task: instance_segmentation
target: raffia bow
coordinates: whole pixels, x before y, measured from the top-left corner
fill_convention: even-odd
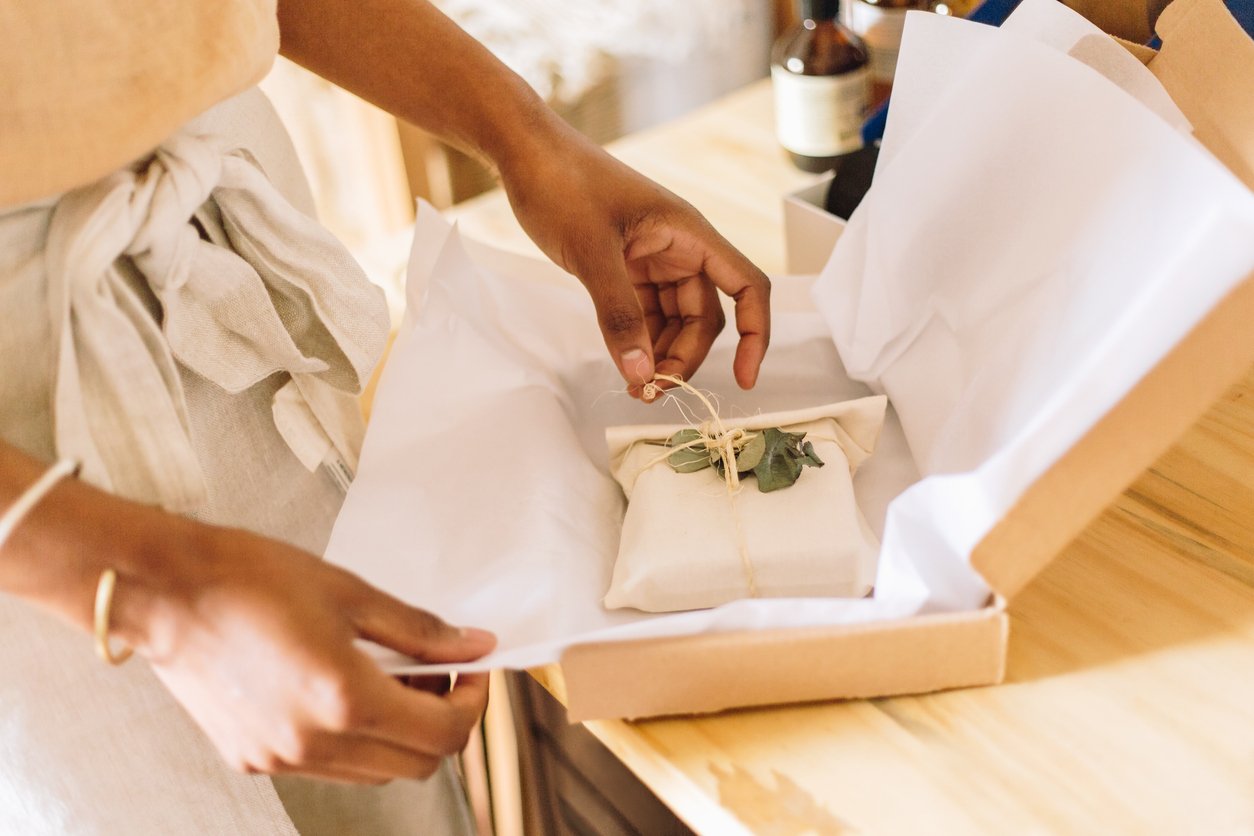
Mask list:
[[[723,466],[723,474],[729,493],[737,493],[742,488],[736,463],[737,456],[747,443],[757,435],[741,428],[728,429],[723,423],[713,403],[700,391],[677,376],[658,374],[654,379],[672,382],[682,390],[697,397],[710,413],[710,419],[692,427],[698,434],[698,439],[670,447],[668,453],[649,465],[665,460],[679,450],[700,448],[710,452],[717,451]],[[662,391],[654,381],[644,385],[643,397],[649,401],[654,400]]]

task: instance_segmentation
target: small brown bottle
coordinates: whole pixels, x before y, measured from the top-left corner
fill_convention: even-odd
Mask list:
[[[772,53],[772,75],[775,100],[777,137],[796,166],[807,171],[820,172],[836,167],[842,157],[862,148],[861,127],[867,111],[870,79],[867,50],[862,41],[838,20],[839,0],[801,0],[801,22],[777,40]]]
[[[869,54],[871,73],[871,107],[876,107],[888,97],[892,86],[907,13],[911,10],[932,10],[934,0],[850,0],[845,10],[844,20],[853,31],[864,40]]]

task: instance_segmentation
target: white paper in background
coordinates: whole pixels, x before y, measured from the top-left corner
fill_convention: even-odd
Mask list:
[[[1096,71],[1139,101],[1174,129],[1187,134],[1192,132],[1192,126],[1148,68],[1125,48],[1077,12],[1056,0],[1024,0],[1001,26],[1000,31],[1031,39],[1067,54]]]
[[[879,567],[880,599],[762,600],[736,602],[714,610],[664,615],[605,610],[600,603],[610,580],[624,504],[620,490],[609,475],[604,429],[608,425],[681,420],[673,405],[644,406],[628,398],[604,347],[586,291],[556,267],[465,242],[425,204],[420,209],[408,287],[410,308],[377,391],[359,471],[333,533],[326,556],[396,596],[456,623],[494,630],[501,639],[498,651],[478,664],[437,669],[477,669],[492,666],[526,667],[556,660],[570,643],[724,630],[833,624],[909,615],[929,598],[921,573],[908,562]],[[735,332],[721,337],[694,383],[722,394],[722,413],[731,416],[805,407],[862,397],[868,390],[845,377],[825,325],[807,298],[811,278],[776,280],[775,338],[757,389],[741,393],[730,374]],[[876,452],[854,479],[860,505],[878,536],[891,499],[918,478],[897,422],[890,416]],[[960,561],[937,571],[980,603],[989,594],[977,574]],[[391,671],[416,669],[394,654],[379,655]]]
[[[1023,36],[1029,27],[1016,17],[1001,31],[937,16],[910,16],[885,143],[874,186],[851,219],[814,290],[851,375],[890,395],[924,478],[891,508],[881,560],[898,549],[921,548],[967,555],[1026,488],[1108,410],[1254,267],[1254,196],[1190,137],[1177,132],[1170,119],[1052,46]],[[1050,44],[1068,43],[1059,33],[1074,28],[1061,4],[1032,0],[1023,5]],[[932,75],[947,43],[971,49],[942,91]],[[900,519],[918,536],[910,542],[895,537]],[[931,89],[930,104],[918,96],[921,89]]]
[[[941,100],[959,72],[966,70],[972,61],[1003,32],[1035,41],[1076,59],[1141,102],[1179,132],[1190,133],[1192,127],[1148,68],[1108,35],[1057,0],[1024,0],[1000,28],[952,17],[917,11],[908,12],[909,28],[903,37],[900,63],[905,62],[907,81],[895,83],[889,121],[878,159],[878,166],[884,167]],[[1094,78],[1095,85],[1105,83]]]

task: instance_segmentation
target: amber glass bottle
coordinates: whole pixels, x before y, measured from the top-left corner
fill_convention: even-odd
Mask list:
[[[849,0],[844,17],[847,24],[865,43],[869,54],[871,73],[871,107],[875,107],[888,97],[891,90],[904,28],[906,14],[911,10],[931,10],[934,4],[933,0]]]
[[[839,0],[801,0],[801,22],[778,39],[772,52],[772,74],[776,108],[776,129],[779,140],[797,166],[806,171],[825,171],[838,166],[841,157],[862,148],[861,128],[868,107],[869,81],[868,53],[863,42],[838,20]]]

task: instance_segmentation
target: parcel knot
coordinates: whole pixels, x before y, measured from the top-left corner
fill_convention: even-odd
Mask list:
[[[662,391],[657,383],[658,379],[669,381],[684,391],[697,397],[709,412],[709,418],[691,428],[696,437],[686,442],[683,447],[703,449],[720,460],[723,478],[730,494],[734,494],[740,490],[739,469],[736,462],[737,456],[743,448],[756,434],[748,432],[742,428],[727,428],[722,421],[715,406],[707,396],[677,376],[658,374],[653,381],[645,385],[643,393],[645,400],[651,400]]]

